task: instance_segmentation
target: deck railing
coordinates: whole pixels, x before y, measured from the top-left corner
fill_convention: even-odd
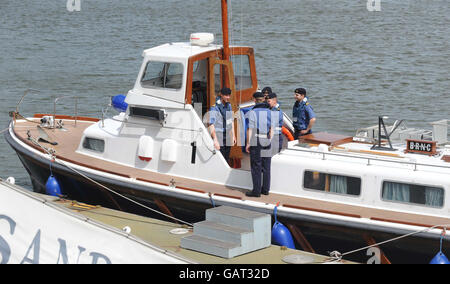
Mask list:
[[[406,157],[395,157],[396,160],[390,159],[385,159],[378,157],[374,157],[360,156],[350,153],[344,153],[328,152],[309,149],[305,149],[293,146],[295,147],[287,148],[286,150],[296,151],[308,153],[313,154],[321,154],[323,160],[326,160],[326,156],[335,156],[349,158],[367,160],[367,165],[370,166],[372,161],[379,161],[383,162],[399,164],[410,165],[414,167],[414,171],[418,171],[418,166],[431,167],[446,169],[450,169],[450,166],[434,164],[430,164],[414,162],[410,161],[400,161],[397,159],[403,159]],[[370,153],[363,153],[366,155],[375,155]]]

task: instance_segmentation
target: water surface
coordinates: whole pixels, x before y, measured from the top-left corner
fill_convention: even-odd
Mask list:
[[[381,12],[369,12],[365,0],[335,0],[230,1],[230,44],[254,46],[260,87],[269,85],[279,94],[283,111],[291,113],[294,88],[305,87],[318,117],[315,131],[326,131],[353,135],[356,129],[376,124],[378,115],[386,115],[393,119],[406,119],[408,127],[430,128],[429,122],[450,118],[450,6],[447,0],[415,0],[381,1]],[[0,5],[0,129],[6,128],[9,120],[8,112],[14,109],[21,95],[28,88],[40,90],[39,95],[30,95],[20,110],[25,116],[38,112],[53,112],[53,98],[64,95],[83,97],[79,112],[83,115],[99,117],[110,96],[128,91],[133,86],[141,63],[143,50],[167,42],[187,41],[192,32],[210,32],[216,34],[217,42],[221,43],[220,0],[167,0],[135,1],[105,0],[101,1],[81,0],[81,12],[68,12],[65,0],[18,1],[2,0]],[[0,139],[0,178],[14,176],[20,185],[31,186],[28,176],[15,154],[3,139]],[[58,108],[58,112],[74,112],[69,98]]]

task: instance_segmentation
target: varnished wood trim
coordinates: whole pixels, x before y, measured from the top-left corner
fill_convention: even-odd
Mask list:
[[[361,218],[361,216],[359,215],[347,213],[333,211],[315,208],[304,207],[295,205],[286,204],[282,204],[282,206],[290,208],[298,209],[303,210],[312,211],[329,214],[336,215],[344,216],[346,217]]]
[[[136,180],[145,182],[152,183],[165,186],[169,186],[169,184],[155,181],[142,178],[138,178],[140,177],[136,178]]]
[[[214,193],[214,196],[218,196],[230,198],[241,200],[242,200],[242,198],[238,196],[229,195],[217,193]]]
[[[424,224],[417,223],[411,222],[402,221],[396,220],[382,218],[372,217],[370,219],[375,221],[379,221],[393,223],[407,225],[422,227],[426,227],[429,228],[434,226],[436,225]],[[438,229],[444,229],[444,227],[443,226],[439,226],[435,228]]]
[[[186,187],[176,186],[176,188],[190,191],[201,193],[206,193],[206,192],[201,190],[189,188]]]

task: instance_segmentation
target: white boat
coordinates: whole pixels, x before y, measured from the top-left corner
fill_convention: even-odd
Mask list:
[[[88,211],[99,209],[85,204],[77,204],[51,196],[42,196],[10,183],[0,180],[0,264],[117,264],[136,263],[169,264],[184,264],[197,262],[150,243],[123,230],[97,220],[102,219],[95,216],[89,218],[75,211],[84,210]],[[65,206],[66,202],[72,205],[73,211]],[[109,219],[113,219],[113,215],[110,215]],[[133,223],[130,217],[129,224]]]
[[[76,116],[77,104],[71,115],[58,115],[56,111],[52,114],[37,114],[25,119],[17,111],[13,112],[9,131],[5,133],[6,140],[14,149],[30,175],[36,191],[43,191],[51,168],[61,184],[63,194],[83,202],[98,203],[122,210],[138,210],[139,206],[110,191],[114,191],[147,205],[155,206],[167,213],[192,219],[202,219],[204,210],[216,204],[231,206],[268,213],[278,204],[278,218],[291,227],[302,247],[311,250],[313,246],[307,243],[310,236],[350,242],[351,246],[382,241],[393,237],[416,232],[413,238],[382,245],[387,257],[407,259],[422,254],[433,256],[443,230],[450,222],[448,205],[450,201],[450,149],[447,139],[447,120],[435,123],[433,132],[406,128],[404,123],[397,122],[390,128],[384,128],[385,119],[380,117],[379,125],[358,131],[354,137],[325,133],[314,133],[301,139],[284,143],[283,150],[272,158],[271,194],[257,198],[246,197],[245,193],[252,188],[249,157],[239,145],[232,148],[232,168],[214,147],[213,141],[203,121],[203,116],[214,102],[219,89],[225,85],[233,90],[232,103],[236,126],[244,126],[242,111],[252,105],[251,96],[258,88],[253,47],[228,46],[226,17],[224,17],[224,45],[215,44],[213,35],[200,33],[191,35],[191,41],[170,43],[144,50],[142,63],[134,86],[126,96],[127,110],[113,117],[91,118]],[[337,249],[334,245],[321,242],[323,251]],[[290,134],[293,130],[290,120],[286,115],[285,126]],[[401,249],[402,253],[389,254],[390,248]],[[226,1],[222,1],[224,15],[226,15]]]

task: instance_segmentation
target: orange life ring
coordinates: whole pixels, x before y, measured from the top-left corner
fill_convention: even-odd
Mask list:
[[[284,134],[288,141],[293,141],[294,139],[294,138],[291,132],[284,126],[282,128],[282,133]]]

